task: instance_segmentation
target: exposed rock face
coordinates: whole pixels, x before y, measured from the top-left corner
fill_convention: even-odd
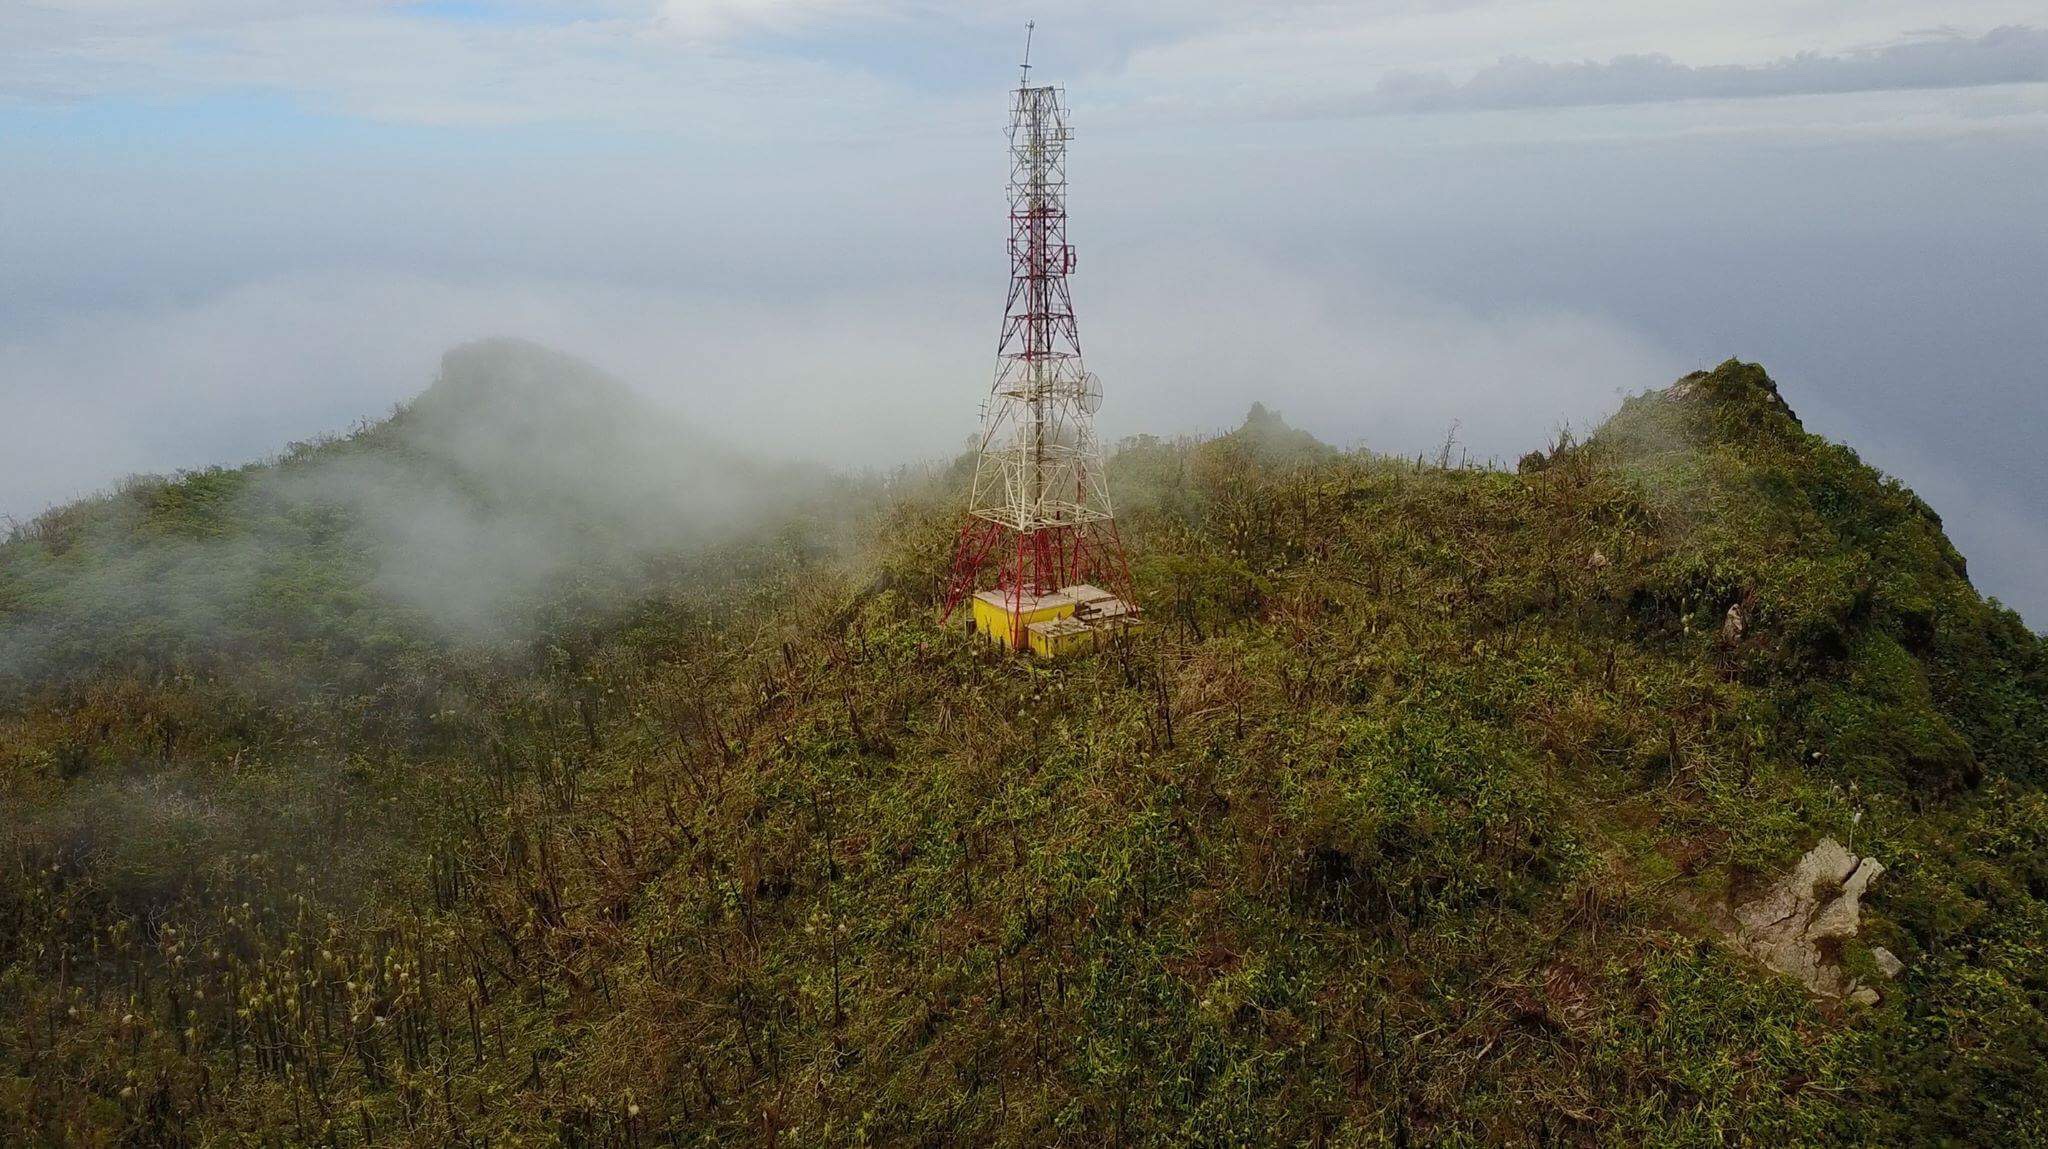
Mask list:
[[[1770,968],[1794,976],[1815,993],[1873,1004],[1879,997],[1875,991],[1858,984],[1841,969],[1830,945],[1855,936],[1860,924],[1860,898],[1885,868],[1873,858],[1859,858],[1832,838],[1823,840],[1761,898],[1736,908],[1737,938],[1745,948]]]

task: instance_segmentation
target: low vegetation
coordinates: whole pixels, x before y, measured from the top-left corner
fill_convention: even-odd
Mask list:
[[[1264,412],[1214,441],[1127,441],[1111,465],[1149,629],[1103,654],[1052,664],[1006,658],[933,621],[960,477],[896,475],[880,521],[853,521],[816,492],[693,546],[559,566],[503,606],[513,623],[455,636],[385,587],[355,510],[284,503],[255,531],[241,493],[304,461],[141,484],[47,519],[0,548],[0,628],[41,644],[0,680],[0,1139],[59,1144],[1067,1144],[2023,1144],[2048,1140],[2048,651],[2014,614],[1979,598],[1932,510],[1844,448],[1807,435],[1760,368],[1734,363],[1634,399],[1584,443],[1563,439],[1506,471],[1332,451]],[[1763,888],[1824,835],[1884,862],[1858,937],[1834,957],[1884,992],[1874,1007],[1821,998],[1748,960],[1724,935],[1726,908]],[[234,608],[172,619],[137,611],[117,569],[202,571],[224,554]],[[376,427],[308,455],[391,450]],[[1898,981],[1877,974],[1868,946],[1905,959]]]

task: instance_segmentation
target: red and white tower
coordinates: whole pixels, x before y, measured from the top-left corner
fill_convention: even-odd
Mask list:
[[[1010,648],[1024,648],[1033,602],[1077,585],[1105,584],[1121,596],[1122,614],[1130,616],[1128,565],[1119,542],[1093,418],[1103,398],[1100,382],[1084,367],[1068,280],[1076,260],[1067,236],[1066,161],[1070,130],[1060,88],[1030,84],[1029,36],[1008,130],[1011,158],[1009,183],[1011,284],[999,342],[999,361],[984,418],[967,522],[958,539],[942,618],[972,595],[986,599],[987,568],[994,566],[993,586],[1005,599]]]

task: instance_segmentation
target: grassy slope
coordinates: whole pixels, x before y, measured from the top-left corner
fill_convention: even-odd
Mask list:
[[[2016,1143],[2047,1138],[2048,799],[2043,797],[2048,671],[2039,639],[1970,588],[1931,511],[1839,448],[1803,434],[1759,369],[1734,363],[1630,404],[1591,441],[1529,457],[1517,473],[1427,468],[1321,450],[1268,419],[1217,442],[1128,444],[1114,476],[1154,629],[1127,649],[1056,666],[1000,659],[928,621],[950,531],[943,489],[904,490],[865,563],[820,560],[798,526],[703,559],[693,590],[562,621],[540,643],[487,656],[418,646],[402,706],[383,684],[278,700],[205,661],[147,661],[55,686],[25,684],[0,719],[0,789],[24,809],[0,873],[0,1127],[105,1139],[474,1142],[1071,1143]],[[1845,961],[1869,975],[1868,943],[1889,946],[1910,971],[1873,1010],[1819,1002],[1730,952],[1713,927],[1717,906],[1764,883],[1825,833],[1888,864]],[[1736,603],[1749,621],[1739,641],[1721,628]]]

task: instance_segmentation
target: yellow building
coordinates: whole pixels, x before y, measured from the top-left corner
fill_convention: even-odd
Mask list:
[[[1047,595],[1024,595],[1013,613],[1011,597],[1001,590],[984,590],[973,596],[972,620],[975,633],[1009,649],[1027,648],[1037,655],[1049,658],[1097,649],[1105,635],[1137,625],[1137,614],[1126,602],[1097,587],[1081,584]]]
[[[1027,627],[1028,645],[1034,654],[1048,658],[1095,649],[1098,632],[1094,628],[1072,616],[1067,616],[1033,623]]]
[[[1032,624],[1072,616],[1076,605],[1073,599],[1063,594],[1023,595],[1013,615],[1011,597],[1001,590],[984,590],[973,596],[972,613],[975,631],[990,641],[1015,649]]]

